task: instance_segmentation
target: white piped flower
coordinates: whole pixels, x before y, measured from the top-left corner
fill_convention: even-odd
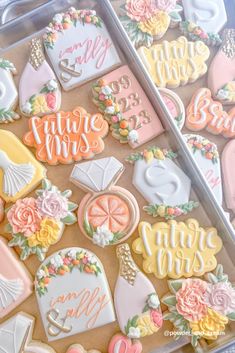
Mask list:
[[[68,256],[74,260],[76,259],[77,255],[77,251],[75,249],[71,249],[68,253]]]
[[[229,97],[229,92],[227,90],[221,89],[220,89],[217,94],[217,97],[220,99],[228,99]]]
[[[114,114],[115,112],[115,107],[113,106],[108,106],[110,107],[106,107],[105,112],[105,113],[110,114]]]
[[[154,309],[158,308],[160,304],[158,296],[154,293],[155,294],[151,294],[148,299],[147,302],[147,303],[149,307]]]
[[[137,142],[138,140],[139,135],[137,131],[138,130],[131,130],[128,135],[128,140],[132,142]]]
[[[62,22],[63,18],[62,14],[56,14],[53,18],[53,22],[60,23]]]
[[[112,232],[108,229],[106,225],[104,225],[100,227],[97,227],[96,231],[93,235],[93,243],[101,247],[105,247],[105,246],[109,245],[110,241],[112,241],[114,236]]]
[[[23,112],[27,114],[30,114],[32,110],[32,106],[31,106],[30,102],[27,102],[23,105],[22,110]]]
[[[102,86],[101,92],[105,95],[110,95],[112,93],[112,89],[108,86],[104,86],[103,88]]]
[[[57,81],[55,79],[51,79],[47,84],[47,87],[49,91],[55,91],[58,87]]]
[[[132,327],[129,328],[128,337],[134,339],[140,338],[140,329],[137,327],[138,328]]]
[[[41,269],[37,272],[37,276],[40,280],[41,279],[47,276],[46,272],[42,269]]]
[[[58,254],[54,256],[50,261],[53,266],[57,269],[63,265],[63,261],[62,257]]]

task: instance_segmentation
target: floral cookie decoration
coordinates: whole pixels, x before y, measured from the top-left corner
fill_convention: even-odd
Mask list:
[[[142,353],[142,349],[143,349],[141,342],[137,339],[135,339],[133,340],[122,334],[115,334],[111,339],[109,343],[108,349],[108,353],[120,353],[124,351],[124,352],[129,353],[134,353],[132,352],[138,353]]]
[[[126,0],[124,5],[120,6],[120,12],[121,14],[120,19],[123,25],[135,47],[139,47],[142,45],[149,47],[152,45],[154,40],[157,40],[164,36],[169,27],[176,27],[181,20],[181,13],[183,9],[181,5],[177,3],[177,0],[154,0],[156,1],[148,0]]]
[[[13,63],[6,59],[0,58],[0,93],[1,91],[0,98],[0,123],[7,123],[12,122],[20,118],[19,114],[14,111],[18,102],[18,92],[14,83],[13,76],[17,74],[17,71]]]
[[[177,154],[170,150],[162,149],[156,146],[146,148],[143,152],[134,153],[125,159],[130,163],[134,165],[133,184],[137,189],[150,204],[144,207],[144,209],[148,214],[154,217],[162,217],[168,220],[187,214],[200,205],[195,201],[189,201],[191,186],[190,178],[172,161],[177,158]]]
[[[146,273],[153,273],[157,278],[161,279],[167,277],[177,279],[183,277],[200,276],[207,272],[212,271],[217,267],[217,261],[215,255],[222,249],[222,241],[214,227],[206,228],[201,227],[196,219],[189,219],[184,222],[178,222],[171,220],[167,222],[158,222],[152,225],[147,222],[141,222],[138,227],[139,237],[133,242],[132,247],[135,253],[143,255],[143,268]]]
[[[73,211],[77,209],[77,204],[69,201],[69,197],[71,197],[72,193],[69,189],[62,192],[47,179],[42,180],[42,189],[36,190],[37,198],[29,197],[17,200],[15,204],[7,211],[6,216],[9,222],[6,226],[6,232],[11,233],[13,238],[9,241],[9,246],[18,246],[21,250],[21,259],[23,260],[27,259],[30,255],[35,254],[41,262],[43,261],[50,246],[58,242],[60,239],[63,233],[65,225],[71,225],[75,223],[77,219]]]
[[[161,300],[164,304],[168,306],[168,310],[164,312],[163,316],[164,320],[169,320],[174,325],[176,330],[180,332],[182,331],[187,332],[191,335],[191,343],[193,347],[197,347],[198,341],[202,338],[209,340],[215,340],[224,332],[229,320],[235,321],[235,289],[229,281],[228,276],[224,274],[222,265],[218,265],[213,273],[211,272],[206,274],[204,279],[188,278],[189,279],[168,280],[168,285],[171,293],[165,295]]]
[[[54,73],[45,59],[42,47],[41,40],[37,38],[33,38],[30,44],[30,53],[29,60],[25,67],[20,79],[19,88],[19,101],[21,112],[26,116],[30,116],[34,115],[41,116],[55,112],[60,109],[61,99],[61,94],[59,86]]]
[[[191,21],[185,20],[187,21],[181,21],[179,25],[179,27],[183,35],[187,37],[190,40],[195,41],[199,40],[204,42],[206,45],[211,46],[220,46],[222,42],[221,36],[217,33],[213,33],[204,31],[201,27]]]
[[[67,353],[102,353],[99,351],[94,349],[88,350],[85,349],[82,345],[78,344],[74,344],[70,346],[66,352]]]
[[[163,320],[162,319],[162,315],[159,298],[152,284],[149,280],[137,267],[131,255],[129,244],[125,243],[117,246],[117,255],[119,262],[119,274],[116,283],[114,293],[114,301],[117,318],[121,331],[131,339],[136,339],[151,335],[157,332],[161,328]],[[130,298],[132,299],[130,303]]]
[[[136,148],[157,136],[161,134],[164,130],[160,121],[152,105],[144,91],[134,75],[127,65],[125,65],[107,74],[92,86],[93,101],[109,124],[112,132],[112,136],[122,143],[128,143],[132,148]]]
[[[103,266],[101,262],[93,252],[82,248],[74,247],[72,248],[67,248],[55,253],[46,259],[41,265],[36,273],[35,286],[36,295],[43,323],[48,340],[52,341],[63,338],[83,332],[111,323],[115,321],[115,317],[111,293]]]
[[[79,187],[88,192],[81,201],[78,210],[78,220],[79,226],[83,234],[95,244],[102,247],[109,245],[114,245],[128,238],[137,226],[139,219],[139,209],[137,201],[129,191],[121,187],[114,185],[124,171],[124,166],[115,157],[108,157],[89,162],[86,162],[75,165],[69,180]]]

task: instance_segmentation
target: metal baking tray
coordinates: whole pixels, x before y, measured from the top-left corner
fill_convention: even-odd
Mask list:
[[[233,227],[226,217],[222,208],[218,203],[206,182],[204,176],[195,162],[180,132],[175,125],[157,89],[139,58],[135,49],[129,39],[110,3],[109,0],[97,0],[92,3],[97,3],[100,9],[99,13],[108,27],[110,33],[115,40],[129,65],[144,89],[152,104],[159,116],[166,131],[165,134],[168,142],[171,147],[178,152],[179,156],[178,158],[179,162],[192,181],[192,186],[197,195],[204,210],[214,226],[217,227],[219,233],[223,239],[223,242],[232,263],[235,265],[235,233]],[[51,1],[39,7],[24,15],[6,23],[5,25],[0,26],[0,55],[5,52],[10,48],[15,46],[43,30],[55,13],[60,12],[69,7],[79,5],[82,1],[87,7],[93,1],[63,0],[51,0]],[[200,347],[198,352],[222,352],[225,348],[235,343],[235,332],[233,332],[233,337],[231,335],[205,347]],[[181,339],[177,341],[153,351],[152,353],[169,352],[193,352],[192,347],[188,345],[188,340]],[[152,141],[148,144],[157,144],[157,138]]]

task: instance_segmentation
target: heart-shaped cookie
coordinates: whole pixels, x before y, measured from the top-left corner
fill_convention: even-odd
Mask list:
[[[113,336],[109,344],[108,351],[108,353],[141,353],[142,351],[142,345],[140,341],[138,340],[133,340],[133,341],[127,337],[121,334],[117,334]],[[69,353],[78,353],[76,352],[66,352]]]
[[[67,353],[101,353],[100,351],[93,349],[87,351],[82,345],[78,344],[72,344],[74,345],[70,346],[66,352]]]

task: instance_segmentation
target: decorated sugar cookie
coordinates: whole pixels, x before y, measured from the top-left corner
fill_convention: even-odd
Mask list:
[[[25,300],[29,297],[32,292],[32,279],[30,274],[27,269],[24,265],[18,258],[16,254],[12,249],[8,247],[7,242],[4,238],[0,236],[0,252],[1,256],[0,279],[0,318],[4,317],[13,310]]]
[[[220,159],[217,147],[216,145],[202,136],[192,134],[188,134],[183,136],[185,138],[189,148],[192,153],[197,164],[206,178],[208,184],[211,188],[213,193],[217,199],[218,203],[222,205],[223,198],[222,191],[222,185],[220,163]]]
[[[5,204],[5,202],[0,196],[0,223],[3,221],[5,214],[4,208]]]
[[[31,153],[12,132],[4,130],[0,130],[0,197],[7,202],[14,202],[18,199],[25,196],[35,188],[46,175],[46,170],[34,157]]]
[[[164,88],[159,88],[159,91],[163,99],[164,103],[165,103],[172,118],[175,123],[180,130],[183,128],[185,121],[185,110],[184,105],[181,99],[176,93],[171,90]]]
[[[128,238],[134,231],[139,221],[139,209],[137,201],[129,191],[121,187],[114,185],[124,171],[124,166],[115,157],[108,157],[89,162],[85,162],[75,165],[70,177],[70,180],[76,185],[88,192],[80,202],[78,212],[78,220],[79,226],[83,234],[91,240],[95,244],[102,247],[109,245],[114,245]]]
[[[169,309],[163,313],[164,320],[169,320],[179,332],[183,331],[188,333],[191,338],[191,344],[196,348],[201,337],[207,340],[216,340],[225,330],[229,320],[235,321],[235,289],[229,281],[228,276],[224,274],[222,265],[218,265],[213,273],[207,273],[204,279],[190,278],[186,279],[168,280],[168,284],[170,293],[165,295],[161,300]]]
[[[36,117],[32,117],[29,121],[29,131],[24,136],[23,140],[25,144],[36,149],[36,155],[37,159],[43,162],[46,162],[51,165],[55,165],[59,163],[66,164],[83,159],[89,159],[100,153],[104,150],[104,145],[103,138],[108,134],[108,123],[106,122],[101,114],[89,114],[83,107],[78,107],[70,112],[65,112],[61,111],[55,114],[47,115],[42,118]]]
[[[119,268],[119,273],[114,292],[114,300],[118,323],[122,332],[132,339],[136,339],[154,334],[162,327],[162,315],[159,298],[151,282],[137,267],[131,255],[129,244],[125,243],[117,247],[117,256],[119,260],[120,267]]]
[[[69,90],[101,75],[115,67],[120,65],[120,59],[110,36],[102,20],[94,10],[77,10],[71,7],[67,12],[55,15],[52,21],[46,29],[46,32],[43,37],[47,54],[58,77],[64,90]]]
[[[93,349],[87,351],[82,345],[78,344],[74,344],[70,346],[66,352],[67,353],[101,353],[100,351]]]
[[[143,46],[138,49],[138,52],[144,64],[155,84],[159,87],[164,87],[175,88],[181,85],[184,85],[195,81],[207,72],[207,67],[206,62],[210,54],[209,48],[201,41],[192,42],[188,41],[186,37],[182,36],[172,42],[164,41],[160,44],[153,44],[150,49]]]
[[[233,108],[227,113],[223,108],[222,104],[218,101],[214,101],[211,96],[211,91],[207,88],[200,88],[193,96],[189,105],[186,111],[186,127],[193,131],[200,131],[206,128],[210,133],[217,135],[221,134],[225,137],[230,138],[235,136],[235,108]]]
[[[222,160],[221,158],[222,163],[223,185],[225,197],[225,199],[227,207],[235,213],[235,195],[234,174],[234,166],[233,168],[235,161],[235,141],[234,139],[227,143],[222,153]]]
[[[8,222],[6,229],[7,232],[11,233],[12,238],[8,244],[11,246],[18,246],[21,250],[21,259],[24,260],[34,253],[40,261],[43,261],[50,246],[58,242],[62,236],[65,226],[74,224],[77,220],[73,211],[77,208],[77,204],[69,201],[69,198],[72,194],[71,190],[66,190],[62,192],[47,179],[42,180],[42,189],[36,190],[36,198],[32,197],[28,197],[17,200],[15,204],[8,210],[6,215]]]
[[[59,86],[54,73],[46,61],[44,55],[40,39],[34,38],[30,44],[30,55],[29,60],[25,67],[20,80],[19,89],[19,99],[21,112],[26,116],[30,116],[34,115],[41,116],[55,112],[60,109],[61,99],[61,95]]]
[[[204,228],[200,227],[198,221],[194,219],[189,219],[185,222],[178,222],[171,220],[166,223],[159,222],[152,225],[146,222],[139,223],[139,237],[134,241],[132,245],[134,252],[143,256],[143,268],[146,273],[152,273],[158,278],[164,278],[167,276],[175,279],[183,277],[200,276],[207,272],[214,270],[217,264],[215,255],[222,249],[222,240],[218,235],[216,229],[212,227],[208,228]]]
[[[194,23],[194,22],[186,20],[187,21],[181,21],[179,25],[179,27],[183,35],[187,37],[190,40],[195,41],[199,40],[203,41],[206,45],[211,46],[219,46],[222,42],[221,36],[217,33],[208,32],[204,31],[201,27]]]
[[[19,114],[14,111],[18,102],[18,93],[12,76],[17,74],[17,71],[13,63],[6,59],[0,58],[0,123],[7,123],[12,122],[20,118]]]
[[[113,336],[109,344],[108,351],[108,353],[119,353],[123,352],[128,353],[142,353],[142,345],[140,341],[136,339],[134,340],[132,340],[124,335],[120,334],[117,334]]]
[[[102,263],[93,253],[82,248],[75,247],[61,250],[47,258],[39,268],[36,274],[35,289],[42,320],[47,337],[50,342],[59,339],[64,338],[102,326],[115,321],[115,317],[111,294]]]
[[[198,203],[193,201],[189,201],[191,186],[191,182],[189,178],[173,161],[177,156],[177,154],[168,149],[161,149],[156,146],[152,146],[142,152],[132,153],[126,160],[134,165],[134,171],[132,183],[141,194],[150,204],[143,209],[150,215],[154,217],[163,217],[166,219],[172,219],[179,216],[184,215],[190,212],[196,207],[198,207]]]
[[[154,40],[157,40],[164,36],[169,27],[176,27],[181,20],[181,13],[183,9],[181,5],[177,4],[177,0],[160,0],[154,1],[132,0],[126,0],[124,4],[120,8],[120,19],[131,40],[136,47],[144,46],[149,47],[152,45]]]
[[[18,312],[15,316],[4,322],[0,326],[0,351],[4,353],[57,353],[51,347],[45,344],[40,341],[34,341],[32,338],[35,320],[34,317],[22,312]]]
[[[129,143],[132,148],[135,148],[143,144],[162,133],[164,131],[161,123],[152,105],[136,78],[127,66],[122,66],[122,67],[106,75],[95,83],[92,88],[93,96],[93,101],[110,125],[112,135],[122,143]]]
[[[230,105],[235,103],[235,72],[234,68],[235,58],[235,29],[226,29],[223,33],[223,41],[222,45],[220,49],[214,57],[211,63],[208,73],[208,86],[212,92],[212,95],[223,104]]]

